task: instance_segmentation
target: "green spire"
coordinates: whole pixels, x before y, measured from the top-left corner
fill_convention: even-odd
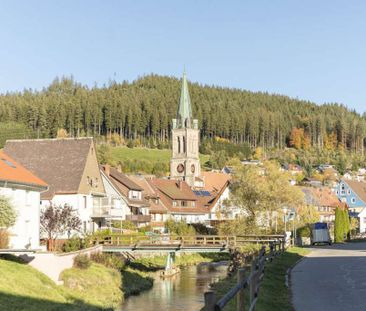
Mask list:
[[[185,70],[183,73],[181,92],[180,100],[177,114],[178,126],[181,127],[187,127],[187,128],[191,127],[192,112],[190,98],[188,89],[188,85]]]

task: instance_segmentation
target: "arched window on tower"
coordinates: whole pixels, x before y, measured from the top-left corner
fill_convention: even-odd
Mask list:
[[[183,153],[187,152],[186,151],[186,140],[184,136],[183,138]]]
[[[178,153],[181,153],[181,147],[180,138],[178,135],[177,139],[178,149]]]

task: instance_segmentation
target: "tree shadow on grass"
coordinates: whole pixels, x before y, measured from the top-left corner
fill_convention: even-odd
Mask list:
[[[86,310],[95,311],[113,311],[113,308],[106,308],[98,307],[93,305],[87,304],[79,300],[76,300],[72,303],[64,303],[24,296],[8,294],[9,293],[0,292],[0,309],[10,311],[39,311],[43,310],[52,311],[82,311]]]

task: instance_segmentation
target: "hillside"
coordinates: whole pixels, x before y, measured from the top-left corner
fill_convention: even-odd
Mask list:
[[[157,149],[141,148],[114,147],[110,149],[111,157],[108,162],[113,165],[121,164],[124,172],[129,173],[142,173],[164,175],[169,172],[169,166],[171,155],[171,150],[165,149],[161,150]],[[201,165],[203,166],[210,159],[209,155],[204,155],[200,154]]]
[[[177,78],[149,75],[132,82],[112,83],[108,86],[89,88],[67,78],[57,79],[48,87],[38,92],[28,90],[21,93],[8,93],[0,96],[0,121],[5,122],[16,122],[27,127],[30,131],[19,128],[15,131],[9,131],[9,126],[0,133],[0,138],[15,136],[55,137],[59,128],[64,128],[73,136],[81,135],[98,136],[116,133],[125,140],[138,140],[142,145],[167,148],[170,137],[171,119],[175,117],[180,91],[180,82]],[[248,143],[252,149],[259,146],[267,148],[275,147],[282,148],[290,145],[322,148],[327,147],[347,149],[358,152],[363,151],[366,132],[365,118],[339,104],[328,104],[319,106],[313,103],[280,95],[203,85],[195,83],[189,85],[194,116],[198,119],[203,139],[219,136],[235,143]],[[293,138],[290,132],[295,128],[300,129]]]
[[[113,297],[121,303],[123,294],[120,290],[120,276],[118,272],[114,275],[107,268],[94,264],[89,270],[91,271],[83,270],[82,276],[76,273],[72,269],[65,271],[64,276],[71,288],[63,286],[58,286],[54,283],[46,276],[29,266],[24,264],[12,261],[0,259],[0,292],[1,310],[25,310],[29,311],[48,310],[66,310],[70,311],[91,310],[108,310],[101,307],[107,303],[103,300],[103,290],[111,293],[112,289],[120,294],[119,298]],[[100,286],[99,290],[91,293],[89,289],[81,292],[79,287],[77,290],[71,287],[71,278],[78,279],[83,278],[83,283],[88,284],[98,279]],[[74,281],[73,284],[79,284]]]

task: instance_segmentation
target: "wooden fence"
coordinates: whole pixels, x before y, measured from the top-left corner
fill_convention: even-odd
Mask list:
[[[238,269],[237,274],[237,284],[228,291],[223,297],[218,300],[214,291],[209,291],[204,294],[205,302],[205,311],[218,311],[223,310],[226,305],[233,299],[236,297],[237,301],[236,308],[237,311],[245,311],[245,291],[249,289],[249,311],[254,311],[256,306],[261,282],[264,276],[264,269],[266,260],[272,261],[274,257],[283,252],[285,248],[285,242],[283,239],[281,242],[273,241],[269,242],[269,248],[267,253],[266,250],[266,246],[262,245],[257,257],[252,260],[250,272],[247,277],[245,268]]]

